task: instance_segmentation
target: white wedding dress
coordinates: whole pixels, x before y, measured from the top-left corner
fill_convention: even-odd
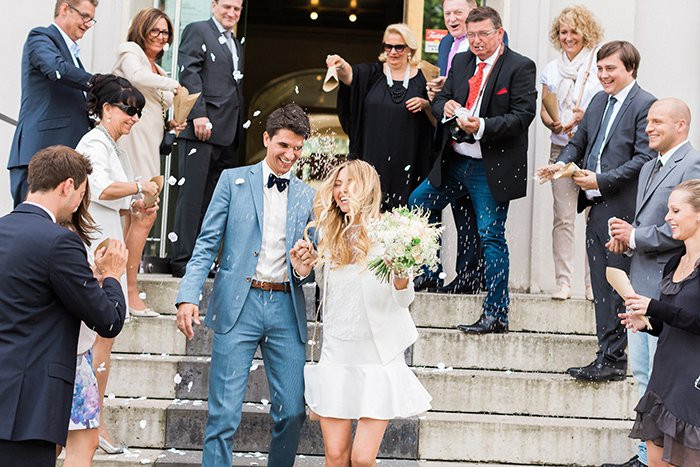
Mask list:
[[[387,363],[382,363],[373,338],[367,314],[381,310],[366,309],[361,285],[363,274],[374,274],[364,266],[351,264],[338,268],[332,268],[328,271],[326,301],[323,311],[323,341],[319,363],[305,366],[305,399],[310,408],[320,416],[347,419],[371,418],[384,420],[414,416],[430,409],[431,397],[406,364],[403,352]],[[386,284],[386,293],[391,294],[390,285]]]

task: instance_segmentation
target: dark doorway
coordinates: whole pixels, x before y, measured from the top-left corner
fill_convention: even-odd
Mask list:
[[[387,25],[402,21],[404,4],[403,0],[247,0],[244,15],[239,24],[238,37],[245,38],[245,60],[244,93],[248,117],[251,121],[246,144],[246,164],[260,160],[262,145],[261,136],[265,117],[277,106],[294,101],[301,105],[311,114],[335,114],[335,93],[324,94],[321,88],[321,78],[325,73],[325,56],[331,53],[340,54],[351,63],[369,62],[377,58],[384,29]],[[299,75],[299,82],[285,78]],[[316,21],[311,18],[312,10],[318,14]],[[356,21],[350,22],[350,14],[356,15]],[[257,102],[271,108],[255,107]],[[284,82],[284,88],[274,84]]]

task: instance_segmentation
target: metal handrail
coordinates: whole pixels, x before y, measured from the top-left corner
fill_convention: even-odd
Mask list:
[[[1,121],[5,122],[14,126],[17,126],[18,122],[18,121],[2,113],[0,113],[0,121]]]

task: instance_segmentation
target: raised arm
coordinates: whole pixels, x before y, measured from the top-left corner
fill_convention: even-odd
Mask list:
[[[84,70],[75,66],[73,62],[65,59],[56,45],[46,34],[37,30],[32,30],[29,34],[25,46],[27,50],[29,62],[31,66],[39,70],[48,79],[69,87],[85,91],[89,90],[88,83],[92,75]]]

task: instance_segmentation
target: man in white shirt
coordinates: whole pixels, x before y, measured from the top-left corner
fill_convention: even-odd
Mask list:
[[[20,112],[7,166],[10,171],[11,192],[16,206],[24,200],[28,192],[27,175],[29,162],[36,152],[46,147],[59,144],[74,148],[80,139],[91,128],[85,105],[85,96],[91,76],[84,68],[79,58],[80,48],[77,43],[96,22],[94,18],[98,0],[57,0],[54,13],[54,23],[47,27],[38,27],[31,30],[24,46],[22,60],[22,92]]]
[[[594,96],[575,135],[559,155],[557,163],[540,168],[537,172],[542,179],[549,179],[563,163],[574,162],[583,169],[572,179],[579,187],[578,212],[591,205],[586,227],[586,244],[591,273],[591,283],[595,299],[596,329],[599,348],[595,360],[587,366],[569,368],[568,373],[575,378],[588,381],[624,380],[626,376],[626,333],[617,315],[625,310],[623,301],[606,281],[606,267],[616,267],[629,273],[630,257],[609,251],[605,246],[610,239],[609,220],[614,217],[630,222],[633,218],[639,173],[643,165],[653,157],[649,148],[649,139],[645,131],[648,110],[656,99],[637,85],[636,79],[640,58],[639,52],[631,43],[624,41],[612,41],[602,46],[597,54],[598,78],[604,90]]]
[[[649,147],[659,155],[646,163],[641,170],[638,183],[635,216],[632,223],[616,218],[610,222],[611,241],[607,245],[610,250],[619,253],[627,250],[631,256],[630,279],[636,293],[643,296],[658,299],[664,267],[670,258],[679,252],[683,245],[682,241],[673,239],[670,227],[665,221],[669,195],[675,186],[686,180],[700,178],[700,154],[688,141],[691,116],[689,107],[683,101],[673,98],[664,98],[655,102],[648,111],[646,132],[649,137]],[[645,394],[649,380],[658,338],[645,332],[627,332],[629,364],[636,382],[640,399]],[[642,441],[638,455],[638,461],[647,466],[646,445]]]
[[[508,331],[508,311],[510,302],[508,293],[509,255],[505,237],[505,224],[510,200],[525,196],[527,183],[527,166],[528,128],[534,118],[536,108],[535,63],[504,45],[500,15],[491,7],[480,7],[472,9],[467,18],[467,37],[472,53],[456,54],[443,89],[434,99],[432,109],[439,121],[436,131],[438,154],[433,168],[428,177],[411,195],[411,202],[426,209],[441,209],[464,196],[473,204],[485,268],[486,297],[483,304],[483,314],[473,325],[458,325],[459,329],[467,333],[502,333]],[[465,242],[474,242],[475,238],[467,238]],[[468,246],[458,244],[458,250]]]
[[[211,361],[208,402],[209,416],[205,433],[203,459],[203,466],[223,466],[232,464],[233,437],[241,421],[241,410],[250,368],[257,346],[261,348],[270,390],[270,414],[274,420],[268,465],[293,466],[301,428],[305,417],[303,371],[305,362],[306,312],[300,277],[309,271],[293,271],[289,255],[310,220],[314,191],[290,173],[310,132],[309,119],[297,104],[289,104],[272,112],[268,118],[263,139],[266,150],[266,158],[256,165],[224,170],[216,188],[179,290],[177,326],[191,340],[194,336],[192,322],[199,325],[199,296],[211,265],[221,249],[221,266],[216,278],[206,315],[206,325],[215,332]]]

